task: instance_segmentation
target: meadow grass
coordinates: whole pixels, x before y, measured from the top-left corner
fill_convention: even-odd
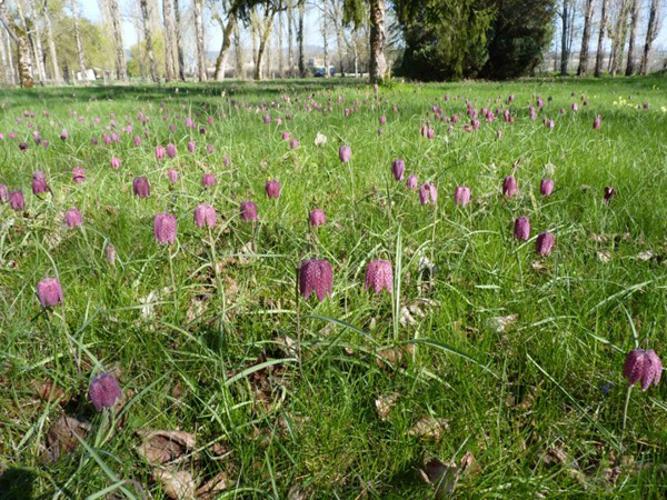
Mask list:
[[[225,470],[231,483],[221,497],[332,498],[426,498],[434,494],[418,473],[433,458],[458,464],[456,494],[464,497],[583,496],[662,497],[667,489],[667,386],[632,391],[623,428],[627,384],[621,373],[626,352],[638,345],[667,356],[667,79],[653,78],[589,80],[531,80],[503,83],[394,84],[378,90],[359,84],[316,81],[99,88],[95,87],[0,91],[0,182],[26,193],[26,210],[19,214],[0,204],[0,413],[0,488],[6,497],[60,497],[165,495],[152,467],[137,453],[139,429],[183,430],[196,434],[198,448],[180,466],[200,482]],[[301,260],[313,256],[329,259],[334,269],[334,295],[322,302],[295,300],[295,270]],[[44,460],[49,427],[65,412],[92,426],[83,443],[51,462]],[[86,395],[91,377],[102,370],[118,373],[126,401],[117,416],[95,413]],[[392,260],[395,276],[394,294],[371,295],[362,288],[366,264],[375,257]],[[438,206],[420,206],[417,194],[391,178],[392,159],[404,158],[407,172],[438,186]],[[504,109],[511,93],[514,124],[504,123],[501,115],[475,132],[464,132],[466,97],[476,106]],[[63,305],[43,312],[35,295],[35,284],[45,276],[58,276],[65,292]],[[178,244],[166,247],[155,244],[152,227],[154,215],[168,209],[178,217]],[[191,213],[199,202],[209,202],[218,210],[219,224],[211,231],[195,228]],[[555,251],[546,259],[535,256],[535,235],[548,229],[557,235]],[[512,239],[513,220],[527,214],[534,228],[528,243]],[[414,425],[426,417],[443,420],[438,437],[414,436]],[[31,173],[44,170],[53,194],[37,197],[30,193]],[[239,220],[239,201],[255,200],[261,220],[255,226]],[[61,216],[71,206],[82,210],[84,227],[67,231]],[[456,185],[470,185],[473,201],[467,208],[454,207],[452,196]],[[146,174],[153,190],[149,199],[132,195],[132,178]],[[519,181],[519,196],[508,200],[501,195],[502,178],[513,173]],[[178,157],[157,162],[153,148],[171,142],[178,146]],[[433,118],[433,104],[462,119],[451,128]],[[327,213],[326,225],[309,230],[308,211],[317,206]],[[270,201],[263,192],[268,178],[282,181],[282,197]],[[385,419],[379,417],[375,399],[399,395]],[[100,139],[114,118],[121,140],[107,147]],[[37,388],[47,380],[62,391],[61,397],[39,398]],[[528,107],[539,94],[547,103],[535,121],[529,120]],[[540,197],[539,181],[547,175],[556,181],[554,195]],[[71,168],[80,164],[87,170],[86,183],[71,182]],[[200,187],[202,173],[215,172],[218,182],[211,190]],[[109,242],[118,250],[116,266],[106,263],[104,249]],[[427,121],[437,130],[433,141],[420,137],[419,128]],[[349,165],[337,159],[341,143],[353,148]],[[301,353],[284,339],[296,340],[297,309],[302,339]],[[170,189],[166,169],[177,168],[182,179]],[[286,130],[302,144],[292,151],[280,134]],[[35,145],[31,133],[37,128],[50,147]],[[603,203],[604,185],[618,190],[609,204]],[[465,453],[472,454],[479,467],[461,466]],[[123,160],[119,171],[109,168],[112,154]],[[329,139],[322,147],[313,144],[318,131]],[[601,130],[591,128],[596,114],[603,116]],[[190,138],[198,144],[194,155],[185,150]],[[555,118],[555,129],[544,127],[543,118]],[[150,119],[143,127],[136,118],[140,111]],[[185,128],[185,117],[192,116],[197,128]],[[63,127],[70,132],[67,142],[57,138]],[[132,145],[133,134],[142,136],[141,146]],[[380,134],[379,116],[388,117]],[[134,132],[120,132],[130,122]]]

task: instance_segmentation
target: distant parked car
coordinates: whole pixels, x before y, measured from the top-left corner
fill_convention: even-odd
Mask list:
[[[315,67],[314,69],[314,73],[313,73],[315,77],[325,77],[325,71],[326,71],[324,67]],[[333,66],[329,66],[329,72],[330,76],[335,76],[335,67]]]

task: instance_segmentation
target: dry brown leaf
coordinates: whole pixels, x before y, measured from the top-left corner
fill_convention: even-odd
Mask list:
[[[471,451],[467,451],[462,458],[460,464],[461,474],[476,475],[481,472],[481,468],[475,458]]]
[[[653,252],[649,250],[641,252],[637,255],[638,259],[642,261],[647,261],[651,260],[654,256]]]
[[[142,443],[137,449],[138,453],[151,465],[160,465],[176,461],[195,448],[196,440],[194,434],[182,431],[146,430],[140,430],[136,432],[142,439]]]
[[[433,458],[426,463],[420,471],[421,476],[424,481],[435,488],[435,498],[439,499],[448,497],[452,495],[456,487],[460,474],[457,465],[453,462],[444,463],[437,458]]]
[[[52,400],[57,401],[65,399],[65,392],[52,381],[47,379],[42,381],[41,383],[35,380],[32,384],[38,398],[43,401],[48,401]],[[63,402],[61,401],[61,405]]]
[[[514,323],[518,320],[518,314],[511,314],[513,315],[501,316],[495,317],[490,319],[490,325],[492,329],[498,333],[503,333]]]
[[[604,251],[598,251],[597,254],[599,260],[603,263],[608,263],[612,260],[612,256],[610,251],[606,250]]]
[[[447,419],[438,419],[430,416],[428,417],[424,417],[417,422],[408,432],[409,436],[419,437],[421,438],[432,439],[437,442],[441,439],[443,432],[449,429],[449,425]]]
[[[539,260],[534,260],[531,264],[532,269],[538,272],[543,272],[547,270],[548,268],[543,262]]]
[[[221,492],[229,488],[231,483],[226,472],[222,471],[217,474],[198,488],[196,492],[196,497],[200,500],[207,500],[215,498]]]
[[[47,447],[45,457],[47,461],[52,462],[56,461],[61,455],[72,452],[79,444],[79,441],[76,436],[82,439],[86,437],[91,428],[90,424],[81,421],[73,417],[62,415],[50,428],[46,436]]]
[[[386,421],[389,414],[393,408],[400,397],[399,393],[393,393],[378,397],[375,401],[375,406],[379,417],[381,421]]]
[[[415,348],[414,344],[406,344],[406,345],[382,349],[377,353],[376,364],[381,368],[388,366],[397,366],[401,364],[405,356],[411,356],[414,354]]]
[[[542,461],[547,465],[558,464],[563,464],[567,461],[568,455],[562,447],[551,447],[547,452]]]
[[[288,500],[306,500],[308,499],[308,495],[302,490],[300,486],[296,485],[293,485],[288,492],[288,497],[287,495]]]
[[[195,499],[196,485],[191,472],[187,471],[176,471],[157,469],[153,473],[154,479],[160,483],[165,494],[171,499],[178,500]]]

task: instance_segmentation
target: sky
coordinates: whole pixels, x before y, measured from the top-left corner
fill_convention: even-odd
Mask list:
[[[316,12],[311,12],[306,15],[305,30],[305,45],[322,46],[318,20]],[[208,22],[205,28],[207,33],[206,42],[208,51],[219,51],[222,37],[219,25]],[[101,18],[98,0],[80,0],[83,16],[97,23]],[[123,36],[125,48],[129,48],[137,42],[137,31],[129,21],[123,19]],[[663,14],[660,28],[661,28],[653,48],[663,50],[667,49],[667,23]],[[643,25],[640,30],[638,45],[643,48],[646,19],[648,15],[643,14],[640,21]],[[119,0],[121,7],[121,14],[129,10],[129,5],[139,0]],[[597,44],[597,31],[594,31],[591,40],[592,45]],[[181,1],[182,10],[189,1]],[[575,43],[573,49],[578,50],[579,43]],[[161,4],[160,0],[156,3]]]

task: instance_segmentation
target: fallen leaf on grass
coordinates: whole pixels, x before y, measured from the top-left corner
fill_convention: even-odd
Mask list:
[[[651,260],[654,256],[653,252],[649,250],[641,252],[637,255],[638,259],[642,261],[647,261]]]
[[[229,488],[231,484],[226,472],[222,471],[206,482],[199,487],[196,492],[196,496],[198,500],[208,500],[216,498],[219,493]]]
[[[390,394],[378,397],[375,401],[375,406],[379,417],[381,421],[386,421],[389,414],[395,405],[399,398],[399,393],[392,393]]]
[[[514,323],[518,320],[518,315],[513,313],[512,315],[502,316],[495,317],[490,319],[490,325],[492,329],[496,331],[496,333],[503,333]]]
[[[160,483],[165,494],[170,498],[176,500],[195,498],[196,485],[190,471],[174,471],[157,469],[153,472],[153,476],[156,481]]]
[[[437,442],[441,439],[443,432],[449,429],[449,425],[446,419],[440,419],[432,417],[424,417],[417,422],[408,432],[409,436],[431,439]]]
[[[611,261],[612,257],[611,252],[610,252],[606,250],[604,251],[598,251],[597,254],[599,260],[603,263],[608,263]]]
[[[416,324],[417,323],[417,319],[425,317],[427,312],[433,307],[437,305],[437,302],[431,299],[423,298],[417,300],[409,305],[401,307],[400,314],[400,324],[404,326]]]
[[[464,474],[475,475],[481,472],[481,468],[475,458],[471,451],[467,451],[462,458],[460,463],[461,471]]]
[[[394,367],[400,365],[406,356],[411,356],[414,354],[415,348],[414,344],[407,344],[401,346],[386,348],[378,351],[376,361],[377,366],[381,368],[388,366],[392,366]]]
[[[46,435],[47,446],[45,458],[50,462],[55,462],[61,455],[72,452],[79,444],[77,437],[84,439],[92,427],[87,423],[66,415],[62,415],[50,428]]]
[[[444,463],[437,458],[433,458],[426,463],[420,471],[421,476],[424,481],[435,488],[435,498],[439,499],[448,497],[453,494],[460,476],[456,463],[452,462]]]
[[[65,399],[65,392],[59,387],[51,380],[45,380],[41,382],[35,381],[33,383],[33,387],[38,398],[43,401],[51,401],[49,400],[58,401],[64,403],[61,400]]]
[[[182,431],[169,431],[159,430],[155,431],[145,430],[140,430],[136,432],[142,439],[142,444],[138,446],[137,451],[150,465],[161,465],[178,461],[182,457],[195,448],[196,440],[194,434]]]

